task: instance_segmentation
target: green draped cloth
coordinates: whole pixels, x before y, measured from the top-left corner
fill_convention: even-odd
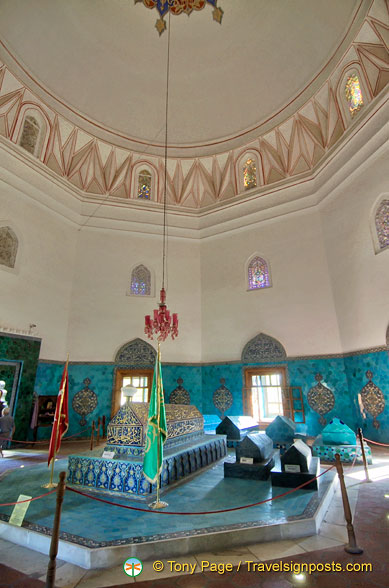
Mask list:
[[[148,424],[145,445],[145,452],[143,464],[143,472],[147,480],[152,484],[156,483],[158,476],[162,471],[163,455],[163,445],[167,437],[167,428],[163,389],[160,353],[158,350],[153,380],[148,419]]]

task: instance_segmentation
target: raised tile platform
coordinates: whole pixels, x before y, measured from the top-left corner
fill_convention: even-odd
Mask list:
[[[137,456],[119,453],[119,459],[109,459],[101,457],[103,450],[99,450],[100,455],[81,454],[68,456],[68,465],[67,483],[76,486],[80,486],[102,492],[116,493],[121,495],[148,499],[151,495],[156,493],[156,484],[151,485],[143,475],[143,455]],[[227,451],[225,435],[205,435],[197,437],[195,441],[182,444],[178,447],[170,447],[165,451],[161,476],[161,489],[211,464],[225,456]],[[111,445],[110,449],[116,447]]]
[[[313,456],[319,457],[322,461],[335,462],[335,454],[338,453],[342,462],[347,463],[353,462],[356,455],[356,463],[363,463],[361,446],[359,444],[353,445],[327,445],[323,444],[321,435],[319,435],[312,446],[312,452]],[[370,447],[364,442],[364,448],[366,457],[368,464],[372,464],[372,456]]]
[[[225,513],[189,516],[172,515],[150,511],[144,506],[145,512],[121,509],[66,491],[62,510],[58,558],[86,568],[101,568],[122,564],[129,556],[137,557],[144,561],[157,558],[186,556],[190,553],[216,551],[266,541],[304,537],[316,534],[332,497],[337,478],[332,470],[321,478],[319,492],[298,491],[286,497],[251,508]],[[284,489],[271,488],[270,481],[259,482],[254,480],[225,479],[223,473],[223,459],[219,462],[198,471],[183,483],[179,481],[166,488],[164,499],[169,503],[168,510],[173,512],[188,511],[211,511],[254,503],[283,493]],[[48,553],[55,505],[55,493],[44,499],[32,502],[28,510],[22,528],[7,524],[13,507],[1,507],[0,512],[0,537],[43,553]],[[10,502],[18,497],[21,486],[26,494],[36,496],[42,493],[41,482],[49,477],[47,465],[39,465],[25,470],[18,469],[6,475],[6,482],[0,486],[0,502]],[[117,494],[109,499],[118,504],[140,506],[139,501]],[[66,469],[66,460],[59,460],[55,465],[55,480],[60,470]]]

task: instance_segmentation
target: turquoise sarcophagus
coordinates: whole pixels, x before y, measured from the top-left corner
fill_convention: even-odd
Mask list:
[[[149,404],[126,402],[112,419],[107,428],[107,441],[105,447],[83,454],[69,456],[67,483],[107,493],[118,493],[122,496],[147,498],[156,491],[156,485],[151,485],[143,475],[143,460],[149,408]],[[225,435],[205,435],[204,430],[204,421],[201,414],[195,406],[187,405],[174,405],[166,404],[166,413],[168,436],[164,446],[164,456],[160,481],[161,489],[178,481],[225,456],[227,451]]]

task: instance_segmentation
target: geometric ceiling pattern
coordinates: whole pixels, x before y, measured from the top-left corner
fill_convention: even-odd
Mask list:
[[[375,0],[358,33],[329,78],[308,102],[281,124],[243,147],[211,156],[190,159],[175,157],[168,160],[167,196],[169,204],[190,209],[201,209],[236,197],[244,192],[243,177],[243,166],[248,156],[257,160],[257,187],[249,190],[247,194],[255,194],[260,188],[304,176],[321,163],[332,148],[339,143],[346,129],[362,116],[367,105],[387,87],[389,80],[389,0]],[[44,165],[84,194],[91,194],[110,199],[137,199],[136,175],[144,165],[153,173],[153,201],[162,202],[164,165],[162,158],[123,149],[103,141],[71,123],[46,104],[26,86],[22,84],[8,68],[0,63],[0,134],[14,143],[18,143],[22,124],[27,111],[38,110],[47,129],[39,158]],[[347,76],[355,73],[359,76],[364,103],[362,109],[352,118],[349,112],[344,89]]]

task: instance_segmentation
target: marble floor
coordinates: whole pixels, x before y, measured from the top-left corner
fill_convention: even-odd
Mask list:
[[[136,583],[141,588],[176,588],[229,588],[241,586],[271,588],[288,588],[299,585],[319,588],[323,587],[340,588],[350,586],[357,588],[388,586],[387,579],[388,575],[387,556],[389,518],[389,452],[384,450],[374,450],[374,465],[370,467],[372,484],[364,483],[363,467],[345,468],[350,503],[355,517],[356,539],[365,552],[361,555],[350,556],[342,549],[347,539],[347,534],[343,514],[341,497],[337,491],[325,516],[318,535],[300,539],[250,545],[216,553],[208,552],[197,553],[186,557],[174,558],[175,564],[170,564],[167,559],[162,560],[164,571],[156,572],[153,568],[153,561],[145,562],[142,573],[137,578],[130,578],[124,574],[122,565],[110,569],[89,571],[62,561],[57,561],[56,586],[66,588],[96,588],[124,586]],[[0,588],[23,587],[36,588],[44,586],[48,557],[13,544],[4,537],[0,541]],[[259,573],[248,569],[246,562],[266,562],[271,561],[276,562],[338,562],[345,566],[349,562],[372,562],[373,572],[353,572],[333,574],[316,572],[303,578],[284,572],[269,572]],[[203,561],[235,566],[233,570],[224,574],[200,570]],[[194,573],[190,575],[183,565],[191,564]],[[155,560],[160,559],[156,550]]]

